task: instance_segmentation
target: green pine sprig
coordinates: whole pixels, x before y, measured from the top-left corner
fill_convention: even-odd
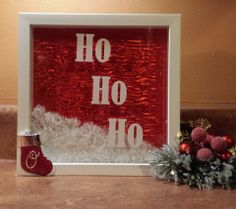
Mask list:
[[[152,157],[150,161],[151,170],[153,177],[162,180],[173,181],[177,184],[184,184],[201,189],[205,188],[210,189],[217,185],[221,186],[226,189],[231,188],[236,181],[236,156],[234,156],[227,162],[222,162],[220,159],[216,158],[211,161],[199,161],[196,157],[189,155],[184,154],[180,154],[177,149],[169,145],[164,145],[161,149],[157,149],[152,152]]]

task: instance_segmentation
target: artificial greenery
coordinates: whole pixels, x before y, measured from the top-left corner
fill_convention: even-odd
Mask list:
[[[200,189],[205,188],[210,189],[217,185],[221,186],[226,189],[231,188],[236,181],[236,156],[232,156],[230,160],[226,162],[222,161],[217,157],[210,161],[199,161],[196,157],[189,154],[180,154],[177,148],[175,148],[169,145],[164,145],[161,149],[157,149],[151,153],[153,157],[150,161],[151,169],[153,176],[158,179],[170,181],[174,181],[178,184],[186,184],[192,187],[196,187]]]

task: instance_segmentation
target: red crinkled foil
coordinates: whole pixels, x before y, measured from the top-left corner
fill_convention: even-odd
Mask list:
[[[39,104],[45,107],[47,111],[53,111],[70,118],[75,117],[79,119],[83,122],[93,122],[102,127],[108,127],[108,118],[127,118],[126,130],[133,123],[137,123],[142,126],[144,134],[144,139],[155,146],[159,147],[166,143],[167,129],[167,84],[168,28],[162,28],[147,27],[139,28],[115,27],[98,27],[68,28],[33,28],[33,105],[35,106]],[[94,47],[99,38],[104,38],[108,39],[111,45],[111,55],[109,60],[103,64],[97,61],[94,54],[94,62],[75,62],[76,54],[76,33],[86,33],[95,34],[94,39]],[[111,76],[110,83],[110,105],[92,105],[92,76]],[[111,97],[111,86],[116,80],[121,80],[126,84],[128,93],[126,101],[123,105],[118,106],[113,103]]]

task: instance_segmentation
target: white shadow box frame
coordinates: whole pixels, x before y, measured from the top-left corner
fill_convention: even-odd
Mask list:
[[[167,104],[167,142],[172,145],[175,141],[176,135],[179,130],[180,118],[180,15],[176,14],[81,14],[39,13],[19,13],[19,58],[18,91],[18,127],[17,132],[18,136],[23,134],[25,131],[30,129],[31,116],[32,110],[32,46],[33,37],[32,32],[33,27],[38,27],[83,26],[118,26],[131,27],[135,26],[140,27],[144,26],[157,27],[168,27],[168,86],[167,95],[168,99]],[[130,176],[141,176],[149,175],[148,170],[149,164],[119,163],[54,163],[54,175],[107,175]],[[23,170],[20,164],[20,142],[17,140],[17,175],[30,175]]]

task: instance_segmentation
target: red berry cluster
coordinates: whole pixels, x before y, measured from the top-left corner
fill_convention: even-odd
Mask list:
[[[224,137],[217,136],[213,136],[207,133],[203,128],[200,127],[194,128],[191,133],[191,141],[189,142],[182,142],[179,147],[179,150],[180,154],[190,154],[197,157],[197,159],[203,161],[207,161],[211,160],[215,157],[219,157],[222,161],[227,161],[231,158],[232,154],[229,150],[230,149],[235,145],[235,143],[231,137],[227,136],[222,136]]]

